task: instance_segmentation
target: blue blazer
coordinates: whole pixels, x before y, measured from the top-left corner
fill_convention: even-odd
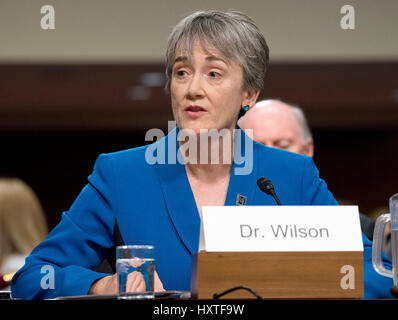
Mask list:
[[[86,295],[94,281],[107,275],[94,271],[114,245],[114,225],[118,224],[123,241],[127,244],[151,244],[155,246],[156,269],[166,290],[190,290],[191,257],[198,251],[200,226],[200,218],[184,165],[177,161],[173,164],[148,163],[145,157],[149,150],[158,147],[158,156],[165,150],[177,150],[176,136],[178,132],[177,127],[166,137],[151,145],[99,156],[86,185],[68,211],[63,213],[60,223],[51,231],[46,240],[37,246],[27,258],[25,264],[15,275],[12,280],[12,294],[13,298],[32,299],[47,299],[59,296]],[[300,155],[268,147],[250,140],[246,135],[241,134],[242,150],[238,150],[242,156],[249,148],[245,147],[248,141],[253,144],[252,170],[249,174],[239,175],[237,169],[242,169],[247,163],[233,164],[225,205],[235,205],[238,194],[247,196],[246,205],[275,205],[274,199],[260,191],[256,184],[257,178],[264,176],[271,180],[278,196],[283,205],[337,205],[336,201],[323,180],[319,178],[318,171],[310,157]],[[363,235],[364,246],[365,282],[365,298],[390,297],[389,290],[392,284],[392,280],[376,274],[371,264],[371,242]]]

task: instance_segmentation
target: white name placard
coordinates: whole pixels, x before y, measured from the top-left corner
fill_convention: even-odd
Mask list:
[[[218,252],[267,251],[363,251],[363,246],[358,207],[354,206],[208,206],[202,208],[201,242],[200,249],[210,252]]]

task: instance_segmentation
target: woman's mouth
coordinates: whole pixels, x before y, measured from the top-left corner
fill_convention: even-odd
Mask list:
[[[189,117],[194,118],[196,118],[208,111],[206,109],[200,106],[192,106],[192,105],[185,108],[185,111]]]

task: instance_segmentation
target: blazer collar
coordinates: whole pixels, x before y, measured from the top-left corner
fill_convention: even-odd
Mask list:
[[[156,143],[164,143],[166,158],[166,163],[162,164],[158,163],[154,164],[159,178],[161,187],[166,204],[169,216],[178,234],[185,246],[191,254],[197,253],[199,246],[200,222],[200,217],[191,187],[186,173],[185,166],[178,161],[179,147],[177,139],[179,130],[177,126],[163,139]],[[225,205],[236,205],[238,195],[246,197],[246,204],[252,203],[254,196],[256,182],[255,169],[256,168],[253,149],[253,141],[238,127],[235,136],[235,145],[239,140],[241,148],[235,148],[234,160],[226,198]]]

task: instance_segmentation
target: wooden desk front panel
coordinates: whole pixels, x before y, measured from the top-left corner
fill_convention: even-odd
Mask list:
[[[236,286],[248,286],[264,298],[284,299],[289,298],[362,298],[364,293],[363,280],[363,252],[200,252],[193,258],[192,280],[191,285],[193,297],[201,299],[212,299],[214,293],[220,293]],[[252,294],[246,291],[240,290],[224,296],[229,299],[254,298]]]

